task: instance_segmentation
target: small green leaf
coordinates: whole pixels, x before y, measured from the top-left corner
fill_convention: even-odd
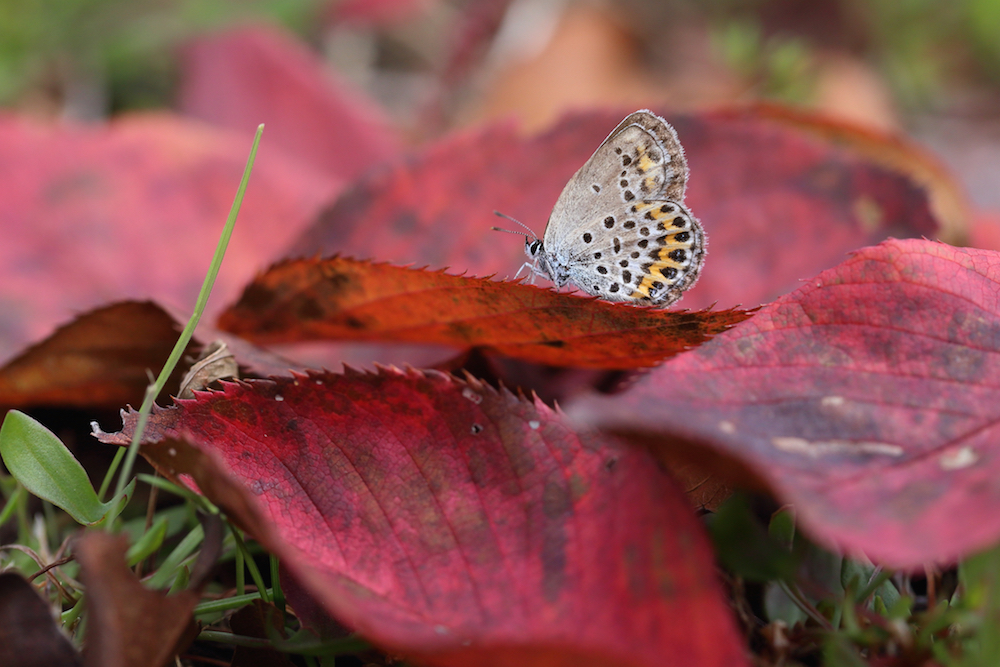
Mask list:
[[[708,523],[708,528],[716,547],[716,551],[723,565],[732,572],[752,581],[769,581],[775,579],[790,579],[795,573],[796,559],[791,550],[770,535],[751,509],[751,499],[736,492],[721,505]]]
[[[151,589],[160,589],[168,585],[179,573],[185,561],[198,547],[204,538],[203,528],[199,525],[194,528],[189,532],[166,558],[155,573],[151,576],[147,583]]]
[[[126,562],[130,568],[157,551],[162,545],[167,533],[168,525],[168,521],[166,517],[159,517],[154,523],[128,550],[126,554]]]
[[[852,645],[848,638],[839,634],[830,634],[826,640],[823,653],[824,657],[823,664],[829,667],[868,667],[868,663],[860,656],[856,647]]]
[[[20,411],[10,410],[7,415],[0,430],[0,456],[11,474],[33,495],[46,500],[68,512],[78,523],[92,525],[102,522],[112,503],[105,504],[100,502],[82,466],[54,434],[38,422]]]

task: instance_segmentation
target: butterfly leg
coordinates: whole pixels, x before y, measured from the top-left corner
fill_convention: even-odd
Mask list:
[[[525,262],[519,269],[512,280],[517,280],[520,275],[525,269],[526,267],[530,270],[529,273],[530,277],[529,284],[534,284],[536,275],[538,275],[536,267],[537,262]]]

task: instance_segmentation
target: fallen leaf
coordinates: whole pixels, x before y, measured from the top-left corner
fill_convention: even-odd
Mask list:
[[[203,390],[209,387],[212,383],[222,379],[239,378],[239,369],[234,354],[222,340],[215,340],[203,349],[198,358],[185,375],[181,382],[177,395],[181,398],[193,398],[195,390]]]
[[[348,24],[370,28],[376,26],[390,26],[406,20],[418,20],[420,14],[435,4],[435,0],[343,0],[332,7],[332,21],[336,24],[343,22]]]
[[[193,640],[197,632],[192,613],[205,583],[205,574],[221,553],[221,520],[213,517],[210,528],[206,523],[205,539],[191,578],[191,588],[171,595],[145,588],[125,562],[127,543],[123,536],[114,536],[102,531],[86,531],[75,542],[75,553],[81,568],[81,578],[87,589],[86,601],[87,621],[83,663],[88,667],[154,667],[163,665]]]
[[[847,251],[893,236],[933,236],[939,231],[921,186],[907,176],[874,163],[857,152],[808,132],[750,111],[668,116],[684,146],[691,171],[686,202],[709,236],[709,253],[700,279],[681,303],[688,308],[762,304],[794,288],[801,278],[838,264]],[[518,137],[512,125],[496,125],[447,137],[405,160],[398,161],[357,181],[293,246],[289,257],[342,254],[402,264],[412,263],[480,275],[511,276],[524,261],[523,242],[514,237],[492,233],[495,209],[529,224],[539,236],[562,187],[628,111],[590,112],[568,116],[551,131],[529,139]]]
[[[261,149],[262,156],[275,148],[338,180],[351,180],[373,166],[398,155],[399,143],[384,113],[376,104],[334,72],[300,42],[272,26],[259,25],[239,28],[197,39],[184,48],[178,106],[182,112],[214,124],[250,133],[262,122],[267,126]]]
[[[257,537],[332,614],[379,645],[417,661],[440,665],[662,665],[665,655],[677,664],[746,665],[741,642],[715,580],[711,554],[702,529],[678,490],[647,454],[594,434],[577,434],[550,408],[474,381],[461,382],[443,374],[383,369],[379,374],[320,374],[225,385],[224,392],[204,393],[151,416],[142,453],[167,475],[190,474],[204,493]],[[121,434],[99,434],[104,442],[127,443],[136,415],[128,412]]]
[[[0,260],[0,364],[77,313],[116,300],[156,298],[160,302],[191,307],[197,297],[244,168],[252,137],[252,130],[237,135],[167,114],[127,116],[106,125],[47,125],[0,114],[0,227],[3,231]],[[237,227],[213,293],[219,304],[233,297],[261,266],[274,259],[274,248],[286,245],[336,190],[336,181],[265,149],[259,154]],[[216,307],[213,299],[207,310],[210,318]]]
[[[149,372],[159,372],[180,335],[180,328],[171,316],[153,302],[121,302],[102,307],[80,316],[72,322],[61,327],[43,341],[29,348],[0,368],[0,405],[7,407],[22,407],[30,405],[94,406],[117,407],[141,402],[149,382]],[[176,388],[180,374],[178,370],[169,385]]]
[[[43,341],[29,348],[0,368],[0,405],[6,408],[45,405],[119,408],[122,404],[141,404],[151,377],[159,372],[176,342],[183,327],[175,314],[152,302],[125,301],[108,305],[83,314],[58,329]],[[202,344],[200,337],[223,339],[238,363],[250,371],[265,375],[282,373],[300,366],[233,336],[200,325],[196,337],[186,352],[191,353]],[[166,391],[171,394],[178,389],[178,381],[185,369],[183,362],[167,382]]]
[[[7,667],[74,667],[80,664],[80,659],[74,647],[55,623],[52,611],[46,601],[42,599],[32,585],[17,573],[9,571],[0,573],[0,665]]]
[[[818,114],[804,112],[798,108],[765,103],[753,106],[754,111],[762,116],[805,131],[841,146],[893,171],[907,174],[927,191],[930,205],[935,218],[939,222],[941,239],[954,244],[968,238],[974,215],[968,198],[962,187],[938,158],[907,138],[877,130],[870,127]]]
[[[618,305],[515,283],[505,283],[336,257],[286,261],[273,267],[250,284],[240,301],[220,316],[219,327],[258,343],[268,344],[308,340],[359,340],[443,344],[461,348],[487,346],[510,357],[555,366],[610,369],[642,368],[697,345],[750,315],[745,311],[698,312],[672,311]]]
[[[569,406],[569,414],[610,429],[628,431],[674,453],[707,448],[736,462],[751,475],[769,485],[781,502],[794,504],[804,526],[818,539],[844,553],[863,552],[877,562],[900,568],[918,568],[927,562],[951,563],[1000,540],[1000,452],[997,428],[1000,400],[995,380],[1000,372],[1000,255],[992,251],[957,248],[924,240],[893,240],[855,252],[846,262],[811,279],[794,292],[761,309],[752,319],[652,371],[627,392],[610,398],[584,398]]]

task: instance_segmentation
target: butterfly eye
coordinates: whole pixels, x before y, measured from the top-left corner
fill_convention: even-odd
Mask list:
[[[531,257],[535,257],[539,252],[542,245],[542,241],[538,239],[533,240],[526,240],[526,248],[528,253]]]

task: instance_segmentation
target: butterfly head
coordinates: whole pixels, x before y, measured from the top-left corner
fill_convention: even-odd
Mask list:
[[[541,239],[525,236],[525,252],[528,257],[536,260],[543,251],[543,243]]]

